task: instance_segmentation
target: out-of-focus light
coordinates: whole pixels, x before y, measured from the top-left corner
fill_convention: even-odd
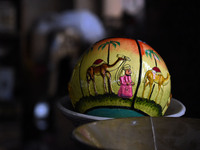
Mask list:
[[[40,119],[48,117],[49,113],[49,107],[48,103],[44,102],[39,102],[35,105],[34,112],[34,116],[38,119]]]
[[[123,0],[114,0],[116,1],[110,0],[104,0],[103,3],[103,15],[106,17],[110,18],[114,18],[118,19],[122,17],[123,7],[122,7],[123,5],[122,4]]]
[[[123,0],[123,10],[130,15],[135,16],[141,15],[141,12],[142,14],[145,10],[145,0]]]

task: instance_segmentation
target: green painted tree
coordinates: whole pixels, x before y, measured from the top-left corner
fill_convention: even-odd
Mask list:
[[[107,62],[109,65],[110,53],[110,47],[111,45],[115,47],[116,49],[117,45],[120,46],[120,42],[116,41],[108,41],[110,42],[106,42],[102,44],[98,47],[98,50],[102,49],[103,50],[107,45],[108,47],[108,53],[107,58]]]
[[[160,58],[158,54],[154,51],[150,49],[146,49],[148,50],[145,50],[145,53],[147,57],[149,56],[152,60],[152,55],[153,57],[155,62],[156,68],[157,66],[157,60],[160,61]]]

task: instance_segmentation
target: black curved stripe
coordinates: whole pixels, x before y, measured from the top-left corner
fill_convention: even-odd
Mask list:
[[[139,60],[140,58],[139,62],[140,66],[139,71],[138,82],[135,93],[134,94],[133,100],[131,108],[134,109],[134,104],[138,91],[141,81],[142,69],[142,59],[141,48],[139,43],[138,40],[135,40],[137,44],[139,53]]]
[[[83,97],[84,97],[84,93],[82,88],[81,75],[81,68],[82,64],[85,54],[85,52],[82,56],[80,63],[79,70],[79,82],[81,90],[82,96]]]

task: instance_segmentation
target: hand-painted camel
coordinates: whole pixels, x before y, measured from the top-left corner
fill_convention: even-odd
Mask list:
[[[95,94],[98,95],[96,88],[95,77],[95,75],[98,76],[100,75],[103,79],[104,83],[103,82],[104,88],[105,93],[109,93],[107,92],[106,83],[106,76],[108,79],[109,83],[108,88],[110,93],[113,93],[111,85],[111,74],[109,70],[108,69],[113,67],[118,64],[119,64],[119,66],[127,61],[130,61],[130,58],[126,56],[121,56],[117,55],[118,59],[112,64],[110,65],[101,59],[97,59],[93,64],[93,65],[89,67],[87,71],[86,76],[88,87],[89,95],[91,95],[90,91],[89,86],[90,81],[92,80],[94,88]],[[122,63],[119,63],[120,62]]]
[[[158,92],[156,97],[155,102],[157,102],[157,98],[159,94],[161,87],[162,86],[164,86],[168,84],[170,77],[169,73],[167,73],[167,77],[165,79],[163,76],[159,68],[158,67],[154,67],[152,70],[148,70],[145,75],[144,79],[144,83],[145,83],[142,95],[142,97],[144,97],[144,93],[147,86],[149,85],[150,87],[149,93],[147,98],[149,99],[152,91],[153,82],[154,83],[158,84]]]

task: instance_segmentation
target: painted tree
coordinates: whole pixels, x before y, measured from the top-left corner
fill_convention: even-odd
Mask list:
[[[154,51],[150,49],[146,49],[148,50],[145,50],[145,53],[147,57],[149,56],[152,60],[152,55],[153,57],[155,62],[156,68],[157,66],[157,60],[160,61],[160,58],[158,54]]]
[[[111,45],[115,47],[116,49],[117,45],[120,46],[120,42],[116,41],[108,41],[110,42],[106,42],[102,44],[98,47],[98,50],[102,49],[103,50],[107,45],[108,47],[108,53],[107,58],[107,62],[109,65],[110,53],[110,47]]]

